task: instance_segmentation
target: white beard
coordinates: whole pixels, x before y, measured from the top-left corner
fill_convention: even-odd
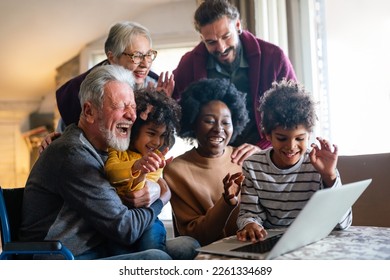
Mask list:
[[[105,128],[102,119],[100,119],[99,122],[99,129],[100,131],[103,135],[109,147],[119,151],[125,151],[128,149],[130,142],[130,132],[128,138],[119,138],[115,136],[115,133]]]

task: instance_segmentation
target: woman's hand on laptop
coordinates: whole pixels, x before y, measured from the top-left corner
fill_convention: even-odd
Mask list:
[[[242,229],[237,232],[237,239],[241,241],[247,241],[256,242],[265,239],[268,233],[267,232],[264,228],[256,223],[249,223]]]

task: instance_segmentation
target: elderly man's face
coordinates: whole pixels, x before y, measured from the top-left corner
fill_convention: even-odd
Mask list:
[[[201,37],[209,53],[213,56],[222,64],[228,65],[234,62],[237,52],[237,48],[239,40],[238,31],[241,27],[241,24],[239,20],[235,21],[232,21],[225,16],[220,19],[210,24],[204,26],[200,29]]]
[[[106,84],[104,88],[105,94],[104,93],[103,107],[101,113],[99,116],[99,128],[103,135],[104,139],[105,145],[121,151],[128,149],[130,140],[130,134],[131,128],[136,118],[136,105],[132,88],[128,84],[115,81],[113,81]]]

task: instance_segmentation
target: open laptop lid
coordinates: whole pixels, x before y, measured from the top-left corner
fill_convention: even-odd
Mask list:
[[[201,252],[246,258],[265,259],[272,259],[291,251],[317,241],[327,236],[342,219],[344,216],[372,181],[372,179],[369,179],[348,184],[335,188],[320,190],[314,193],[310,199],[294,221],[287,229],[281,239],[275,245],[269,253],[264,254],[248,253],[232,251],[231,250],[249,243],[247,242],[240,242],[234,237],[224,239],[198,249]]]

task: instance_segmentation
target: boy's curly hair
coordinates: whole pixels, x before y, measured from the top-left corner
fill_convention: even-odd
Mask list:
[[[260,110],[262,118],[261,125],[262,129],[267,135],[271,134],[274,129],[279,126],[283,127],[285,129],[293,129],[302,124],[309,132],[312,132],[317,118],[315,111],[315,104],[310,93],[306,91],[302,85],[292,80],[283,79],[282,81],[273,83],[271,89],[265,92],[260,101],[259,112]]]
[[[191,141],[196,139],[194,129],[195,123],[203,106],[214,100],[222,101],[230,110],[232,119],[233,131],[231,142],[242,132],[249,120],[248,111],[246,107],[246,93],[239,92],[237,89],[228,79],[202,79],[189,85],[183,93],[179,103],[182,109],[181,130],[178,135]]]
[[[173,137],[175,133],[179,131],[180,127],[181,109],[178,103],[173,99],[166,96],[163,92],[159,92],[154,89],[147,88],[134,91],[136,106],[137,118],[132,127],[131,131],[131,135],[137,135],[141,126],[151,122],[157,125],[166,125],[166,134],[164,146],[172,146]],[[145,120],[140,117],[143,112],[147,118]],[[135,137],[130,138],[135,140]]]

